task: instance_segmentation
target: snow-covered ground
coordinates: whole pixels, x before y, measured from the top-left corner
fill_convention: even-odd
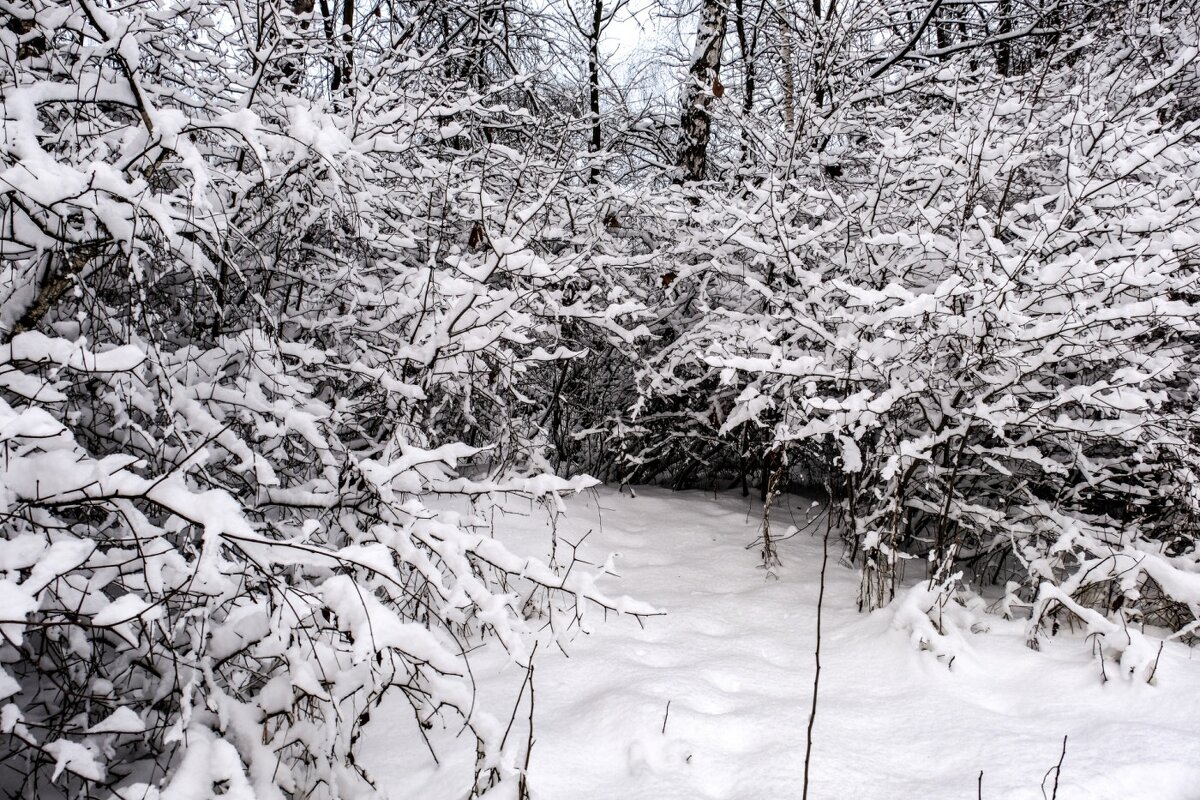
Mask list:
[[[572,541],[591,530],[579,553],[598,564],[612,552],[621,578],[607,587],[659,605],[668,613],[639,626],[634,619],[594,617],[563,653],[552,647],[539,647],[535,674],[535,738],[529,774],[532,795],[543,800],[799,798],[811,688],[821,539],[803,535],[781,542],[778,580],[766,580],[755,551],[744,547],[758,535],[760,506],[738,497],[639,489],[637,498],[603,490],[567,501],[569,514],[558,522],[558,536]],[[840,548],[832,546],[824,615],[823,665],[810,788],[812,798],[1042,798],[1042,781],[1059,760],[1064,735],[1068,740],[1056,797],[1173,800],[1200,798],[1200,655],[1175,642],[1164,646],[1153,687],[1116,678],[1104,684],[1088,641],[1064,630],[1037,653],[1024,646],[1023,623],[995,619],[951,665],[915,648],[889,608],[866,616],[854,610],[857,575],[836,562]],[[443,749],[440,767],[413,735],[411,720],[398,706],[389,720],[377,722],[366,748],[369,767],[392,799],[437,800],[466,797],[473,755],[470,743],[435,730]],[[511,704],[525,673],[496,652],[481,652],[472,661],[483,695],[499,709]],[[519,552],[545,554],[549,528],[545,512],[528,508],[496,520],[496,535]],[[776,529],[804,519],[806,502],[773,511]],[[514,735],[526,736],[524,703]]]

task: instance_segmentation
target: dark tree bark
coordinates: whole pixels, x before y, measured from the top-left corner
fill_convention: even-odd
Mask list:
[[[997,23],[995,34],[1002,39],[997,44],[994,51],[997,72],[1004,77],[1009,77],[1012,73],[1011,45],[1009,40],[1005,38],[1012,30],[1012,11],[1011,0],[999,0],[995,11]]]
[[[812,56],[813,61],[814,103],[815,108],[818,112],[825,105],[828,88],[825,59],[826,59],[824,29],[825,20],[822,11],[821,0],[812,0],[813,26],[815,47]],[[835,0],[831,0],[828,12],[831,18],[835,10]]]
[[[744,80],[742,102],[743,111],[748,121],[754,107],[756,84],[756,59],[757,29],[752,36],[748,36],[745,15],[745,0],[735,0],[735,29],[744,71]],[[743,164],[748,159],[751,140],[749,127],[744,129],[740,160]]]
[[[354,59],[354,39],[353,35],[355,0],[343,0],[341,25],[342,29],[342,50],[340,62],[334,66],[331,84],[331,90],[336,97],[343,90],[347,95],[352,95],[351,81],[353,77]]]
[[[711,121],[709,109],[713,99],[713,86],[718,80],[720,63],[726,29],[726,12],[719,0],[704,0],[691,67],[684,90],[680,126],[680,139],[676,163],[677,169],[676,182],[702,181],[706,175]]]
[[[948,19],[947,13],[945,9],[939,8],[934,24],[934,28],[936,47],[940,52],[949,49],[953,41],[951,28],[952,24]],[[948,54],[938,55],[938,60],[943,62],[947,61],[950,56]]]
[[[600,54],[599,50],[603,20],[603,0],[594,0],[592,24],[589,45],[589,111],[591,118],[591,131],[590,152],[596,158],[602,147],[602,140],[600,98]],[[589,181],[594,184],[599,180],[600,166],[594,160],[589,172]]]

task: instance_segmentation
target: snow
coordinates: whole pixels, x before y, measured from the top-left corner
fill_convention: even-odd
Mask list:
[[[219,795],[225,800],[256,800],[253,790],[244,774],[237,751],[231,743],[216,738],[201,728],[189,730],[189,746],[169,783],[161,792],[161,800],[206,800]]]
[[[0,667],[0,700],[6,699],[19,692],[21,689],[20,685],[7,671]]]
[[[74,369],[96,372],[110,372],[133,370],[145,360],[144,354],[138,347],[131,345],[116,347],[104,352],[96,353],[63,339],[53,339],[39,332],[29,331],[16,336],[8,343],[0,346],[0,363],[15,361],[52,362],[69,366]]]
[[[152,607],[136,594],[126,594],[107,604],[108,605],[92,616],[92,624],[98,626],[112,626],[144,616],[146,611]]]
[[[429,663],[443,672],[452,673],[459,666],[432,633],[420,624],[404,621],[375,597],[366,592],[349,576],[339,575],[329,579],[320,587],[320,594],[327,605],[337,616],[339,629],[355,634],[354,649],[356,660],[361,661],[385,649],[396,648],[417,660]]]
[[[760,504],[737,497],[639,488],[635,497],[604,489],[566,500],[567,514],[555,523],[559,541],[577,542],[588,531],[579,556],[598,565],[610,555],[621,578],[600,581],[602,591],[627,593],[668,613],[639,624],[631,618],[590,616],[564,653],[543,643],[535,659],[535,736],[529,778],[532,796],[541,800],[799,797],[813,673],[813,649],[821,540],[805,532],[777,543],[782,563],[775,581],[765,577],[752,543],[762,525]],[[1068,738],[1057,798],[1194,799],[1200,782],[1200,663],[1182,643],[1164,644],[1153,683],[1101,678],[1100,666],[1082,629],[1044,638],[1037,653],[1026,646],[1026,621],[987,616],[985,625],[950,627],[934,647],[923,649],[916,629],[929,623],[921,597],[936,597],[910,564],[910,589],[889,607],[868,615],[856,612],[857,573],[837,563],[841,545],[831,543],[823,622],[822,670],[810,789],[813,798],[976,798],[981,772],[983,798],[1041,798],[1041,781],[1059,760],[1064,735]],[[463,798],[471,782],[472,744],[451,722],[430,732],[442,760],[439,768],[410,730],[411,711],[396,705],[392,714],[378,714],[365,743],[365,762],[388,798]],[[490,709],[511,709],[525,672],[493,645],[474,655],[472,669]],[[547,519],[527,503],[496,517],[496,537],[519,552],[534,553],[547,539]],[[784,497],[771,513],[777,527],[804,528],[810,500]],[[517,710],[512,740],[526,741],[527,698]]]
[[[69,770],[88,779],[99,781],[104,779],[104,770],[96,761],[94,752],[84,745],[64,739],[60,739],[46,745],[44,749],[55,759],[55,767],[52,776],[52,781],[57,779],[64,770]]]
[[[88,733],[94,734],[105,733],[140,733],[145,731],[145,724],[135,711],[128,707],[120,707],[103,720],[88,729]]]
[[[0,580],[0,607],[4,618],[0,620],[0,637],[15,645],[19,645],[23,640],[26,616],[36,611],[38,604],[36,599],[22,587],[9,580]]]

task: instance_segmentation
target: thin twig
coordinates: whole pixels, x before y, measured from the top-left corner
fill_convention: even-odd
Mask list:
[[[1147,678],[1147,683],[1152,683],[1155,677],[1165,642],[1160,641],[1157,653],[1149,675]]]
[[[530,796],[528,788],[528,775],[532,750],[534,743],[534,716],[535,704],[534,665],[533,656],[536,652],[536,642],[529,660],[527,678],[530,695],[529,703],[528,736],[524,762],[518,785],[518,796],[520,800],[529,800]]]
[[[822,555],[816,616],[816,639],[814,649],[814,657],[815,669],[813,683],[811,708],[807,726],[802,793],[802,800],[807,800],[808,795],[814,724],[816,718],[821,664],[820,658],[821,644],[821,629],[823,602],[826,584],[826,573],[828,558],[828,547],[830,532],[832,525],[828,516],[826,530],[823,538]]]
[[[1054,781],[1051,794],[1049,800],[1056,800],[1057,792],[1061,773],[1061,769],[1065,755],[1067,746],[1068,736],[1064,735],[1060,757],[1057,764],[1049,770],[1047,772],[1042,781],[1042,790],[1043,798],[1046,798],[1045,787],[1045,783],[1051,773],[1054,773]]]

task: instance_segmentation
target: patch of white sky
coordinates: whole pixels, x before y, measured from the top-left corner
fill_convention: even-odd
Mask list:
[[[655,100],[670,102],[680,77],[677,73],[694,33],[688,8],[678,8],[676,2],[657,0],[605,0],[605,14],[609,16],[601,41],[601,58],[610,82],[619,84],[628,101],[648,101],[652,106]]]
[[[645,54],[656,49],[661,42],[660,22],[657,11],[659,5],[653,0],[630,0],[618,6],[607,26],[601,44],[602,52],[606,58],[622,61]]]

